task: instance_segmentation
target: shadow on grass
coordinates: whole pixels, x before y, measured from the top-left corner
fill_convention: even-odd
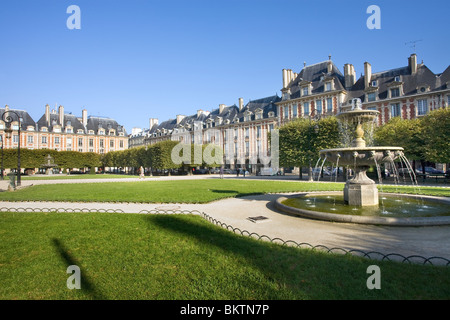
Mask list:
[[[63,263],[67,265],[67,267],[71,265],[75,265],[79,267],[81,271],[81,290],[88,294],[92,299],[97,300],[104,300],[106,299],[95,287],[93,283],[90,279],[85,270],[81,270],[81,265],[69,252],[67,248],[63,245],[59,239],[53,237],[52,243],[59,255]],[[68,273],[68,277],[70,276]]]
[[[356,279],[356,283],[365,283],[365,271],[364,266],[367,262],[355,257],[346,257],[322,253],[315,253],[307,249],[300,249],[270,243],[248,237],[240,237],[227,230],[214,226],[207,226],[202,223],[187,219],[182,216],[170,215],[156,215],[148,218],[150,223],[164,229],[177,233],[183,237],[194,238],[205,246],[205,251],[212,246],[244,259],[250,265],[257,268],[263,274],[266,281],[255,283],[265,294],[261,299],[317,299],[332,298],[344,296],[349,297],[358,297],[358,290],[354,290],[355,282],[355,277],[336,273],[336,269],[352,269],[361,275],[361,279]],[[336,292],[335,282],[343,283],[347,288],[337,288],[345,292]],[[274,283],[278,289],[274,291]],[[334,276],[325,276],[330,274]]]

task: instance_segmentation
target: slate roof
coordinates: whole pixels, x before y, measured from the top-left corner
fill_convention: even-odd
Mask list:
[[[142,136],[150,136],[159,131],[162,132],[166,129],[166,134],[169,134],[177,128],[184,127],[192,131],[195,122],[202,122],[204,129],[208,120],[212,122],[214,127],[217,117],[222,117],[222,125],[226,124],[227,119],[231,125],[237,117],[239,120],[239,124],[243,122],[246,111],[251,111],[251,120],[255,120],[255,113],[258,108],[263,111],[263,119],[268,117],[269,112],[273,111],[275,118],[277,114],[277,107],[275,103],[281,101],[281,98],[277,95],[272,96],[250,101],[240,111],[238,106],[234,105],[223,107],[222,111],[218,108],[213,110],[210,112],[199,112],[193,115],[185,116],[177,125],[177,119],[169,119],[158,124],[149,129],[145,129],[133,137]]]
[[[118,124],[116,120],[110,118],[89,116],[87,120],[87,124],[86,129],[88,130],[92,130],[97,134],[98,131],[100,127],[105,129],[106,130],[113,129],[115,130],[115,134],[117,137],[121,131],[125,135],[127,135],[125,128],[121,125]]]
[[[391,85],[395,84],[395,77],[398,75],[403,86],[403,96],[406,96],[420,93],[420,88],[425,87],[429,87],[429,91],[441,90],[446,88],[446,78],[450,79],[450,67],[440,76],[435,75],[429,68],[422,64],[417,65],[417,72],[412,75],[409,66],[373,73],[370,82],[377,81],[378,93],[378,100],[383,100],[388,98],[388,93]],[[356,82],[348,91],[347,100],[350,100],[354,98],[359,98],[365,103],[365,91],[364,76],[361,76]]]
[[[300,98],[300,93],[301,87],[298,85],[303,81],[307,81],[311,82],[312,89],[311,94],[316,94],[325,92],[325,83],[324,79],[333,78],[335,86],[335,90],[345,90],[345,81],[344,77],[340,71],[332,61],[326,61],[304,67],[292,83],[287,87],[291,89],[290,99]],[[328,73],[328,63],[332,63],[332,69],[330,73]]]
[[[45,114],[38,120],[37,124],[39,129],[42,127],[47,127],[50,132],[53,131],[53,126],[57,124],[59,125],[59,114],[55,113],[50,113],[50,123],[48,126],[46,121]],[[81,129],[84,131],[84,127],[77,117],[71,114],[65,114],[64,117],[64,123],[63,128],[69,125],[73,127],[73,132],[77,133],[77,130]]]
[[[33,128],[37,127],[35,122],[28,113],[27,111],[14,109],[9,108],[9,111],[12,111],[18,114],[21,119],[21,130],[26,130],[28,126],[33,126]],[[1,108],[0,111],[0,119],[4,120],[2,119],[3,115],[5,112],[5,108]],[[12,114],[13,122],[17,121],[17,116]]]

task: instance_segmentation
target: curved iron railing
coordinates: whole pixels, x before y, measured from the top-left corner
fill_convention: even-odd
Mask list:
[[[376,251],[365,252],[361,250],[355,249],[350,250],[337,247],[329,248],[324,245],[315,245],[305,242],[299,243],[293,240],[284,240],[280,238],[271,238],[266,235],[262,235],[235,227],[222,222],[214,218],[203,212],[196,210],[167,210],[154,209],[150,210],[142,210],[137,214],[191,214],[198,215],[213,224],[239,235],[249,237],[258,240],[266,241],[286,246],[291,246],[303,249],[320,250],[328,253],[335,254],[354,255],[372,260],[393,261],[404,263],[419,263],[433,265],[439,265],[450,266],[450,260],[439,256],[433,256],[428,258],[418,255],[405,256],[397,253],[392,253],[386,254]],[[126,213],[121,209],[115,209],[63,208],[13,208],[1,207],[0,212],[40,212],[95,213]]]

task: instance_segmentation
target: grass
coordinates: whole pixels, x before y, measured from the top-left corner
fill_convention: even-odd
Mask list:
[[[162,203],[205,203],[231,197],[237,197],[255,194],[292,192],[325,191],[342,191],[344,183],[323,182],[285,181],[222,179],[203,179],[199,180],[146,181],[103,183],[61,184],[38,185],[11,192],[0,192],[0,200],[13,201],[36,201],[115,202]],[[418,188],[403,186],[392,186],[386,185],[381,188],[383,192],[419,193],[425,195],[450,196],[450,188],[432,187],[424,187]]]
[[[186,215],[152,215],[97,213],[17,213],[1,212],[0,217],[0,299],[112,299],[223,300],[361,299],[450,299],[450,269],[445,267],[427,266],[368,260],[353,256],[345,256],[283,246],[236,235],[210,223],[198,216]],[[381,270],[381,290],[369,290],[366,285],[368,265],[377,264]],[[65,284],[69,276],[66,272],[68,265],[78,265],[81,270],[81,290],[69,290]]]

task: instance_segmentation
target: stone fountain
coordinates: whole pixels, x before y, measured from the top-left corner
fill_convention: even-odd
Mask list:
[[[348,166],[353,169],[355,173],[352,178],[347,181],[344,190],[344,199],[345,203],[355,206],[377,206],[379,203],[378,190],[375,182],[366,175],[366,172],[371,166],[393,161],[398,157],[402,155],[403,148],[399,147],[382,147],[366,146],[366,142],[364,138],[365,132],[362,128],[367,124],[374,123],[378,116],[379,112],[375,110],[362,110],[360,98],[352,100],[352,108],[350,111],[342,112],[337,115],[339,121],[348,123],[352,127],[356,128],[354,132],[354,139],[349,147],[321,150],[320,155],[333,163],[339,163],[339,165]]]
[[[370,146],[370,134],[373,130],[379,112],[374,110],[362,110],[360,99],[353,99],[351,111],[342,112],[337,115],[340,125],[345,131],[343,135],[343,146],[339,148],[321,150],[320,155],[324,163],[328,161],[334,164],[337,168],[342,165],[355,171],[353,177],[346,182],[342,196],[335,192],[308,192],[288,197],[282,196],[275,200],[275,208],[283,212],[303,217],[328,221],[380,225],[415,226],[450,225],[450,199],[446,197],[439,197],[401,194],[397,195],[382,193],[380,206],[377,185],[367,176],[366,171],[372,166],[376,166],[379,179],[381,184],[379,165],[387,162],[393,164],[396,159],[407,162],[401,147]],[[410,174],[414,175],[413,169],[409,167]]]
[[[53,157],[49,154],[48,155],[46,158],[46,160],[48,161],[40,166],[46,169],[46,174],[48,175],[52,175],[53,173],[53,168],[57,167],[58,165],[55,164],[54,161]]]

